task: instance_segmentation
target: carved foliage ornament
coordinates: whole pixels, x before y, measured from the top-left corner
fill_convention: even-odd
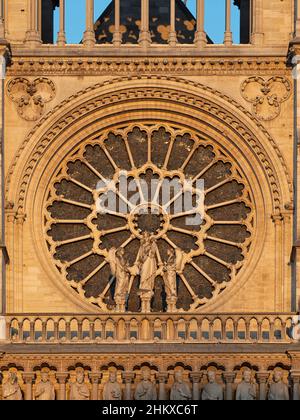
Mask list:
[[[135,265],[147,231],[155,241],[157,259],[162,265],[166,263],[171,252],[180,252],[182,257],[181,267],[177,274],[177,310],[196,310],[216,297],[237,277],[245,261],[251,245],[255,221],[253,202],[248,184],[240,168],[215,144],[190,131],[162,124],[157,126],[133,125],[123,129],[112,130],[82,145],[65,159],[52,181],[44,211],[46,239],[48,249],[64,283],[78,292],[82,298],[106,311],[115,308],[116,288],[109,265],[111,249],[123,249],[123,256],[131,267]],[[183,199],[182,192],[165,199],[161,189],[167,179],[183,185],[184,180],[189,179],[195,184],[200,177],[204,181],[205,215],[197,224],[190,225],[187,218],[192,216],[191,212],[177,211],[176,203]],[[157,312],[166,310],[163,296],[168,292],[164,289],[163,274],[158,272],[154,282],[154,290],[151,296],[151,310]],[[128,286],[128,311],[135,312],[140,310],[139,287],[141,287],[138,273],[131,272],[131,279]],[[120,194],[120,175],[126,170],[125,184],[133,179],[137,189],[131,192],[137,200],[135,206]],[[98,209],[99,196],[105,194],[118,204],[116,210],[102,214]],[[153,195],[146,197],[140,187],[144,182],[154,185]],[[198,194],[194,185],[190,190],[191,197]],[[153,214],[145,211],[154,205],[157,211]],[[108,185],[104,184],[105,179],[113,180]]]
[[[55,96],[56,91],[54,83],[47,78],[42,77],[34,79],[33,81],[21,77],[11,80],[8,84],[7,89],[7,93],[11,100],[16,104],[19,115],[27,121],[37,121],[42,115],[45,108],[45,104],[53,100]]]
[[[284,77],[276,76],[266,80],[261,77],[251,77],[247,79],[242,83],[241,90],[242,95],[245,100],[253,104],[253,112],[256,116],[258,118],[263,121],[269,121],[274,119],[280,115],[281,109],[281,104],[289,99],[292,90],[290,82]]]

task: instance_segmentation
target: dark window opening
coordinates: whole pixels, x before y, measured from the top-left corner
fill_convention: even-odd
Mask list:
[[[59,6],[59,0],[42,0],[41,26],[41,34],[42,42],[45,44],[53,44],[54,42],[54,11],[55,7]]]

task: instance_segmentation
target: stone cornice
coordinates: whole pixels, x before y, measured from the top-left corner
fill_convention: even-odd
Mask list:
[[[214,344],[194,343],[176,343],[172,342],[163,344],[155,343],[138,344],[123,344],[113,343],[104,345],[98,344],[37,344],[9,344],[0,346],[0,350],[6,354],[25,355],[29,356],[38,355],[84,354],[88,355],[93,354],[110,355],[137,354],[166,355],[171,354],[208,355],[212,354],[219,355],[255,355],[267,358],[276,355],[284,355],[288,360],[291,354],[300,352],[300,344],[278,344],[274,343],[266,344],[261,343],[245,344],[238,344],[218,343]]]
[[[18,56],[14,55],[11,65],[8,69],[8,76],[39,75],[63,75],[67,76],[76,75],[103,75],[138,74],[173,74],[196,75],[218,74],[223,75],[239,75],[268,74],[287,75],[291,73],[291,68],[287,64],[285,56],[276,56],[254,57],[250,56],[242,57],[191,57],[187,56],[175,57],[166,57],[162,56],[152,57],[144,57],[140,56],[130,57],[103,56],[93,57],[76,56],[72,57],[54,57]]]
[[[120,57],[140,56],[149,57],[163,56],[168,57],[180,57],[184,56],[197,57],[210,57],[214,56],[221,57],[246,57],[250,56],[255,57],[282,56],[286,56],[288,51],[288,45],[280,45],[256,46],[252,44],[236,44],[226,48],[223,44],[209,44],[203,48],[199,48],[193,44],[177,44],[175,48],[168,45],[154,44],[147,48],[142,48],[137,44],[125,44],[120,47],[115,47],[111,44],[97,45],[91,48],[87,48],[82,44],[69,44],[63,47],[58,46],[54,44],[41,44],[34,48],[29,48],[22,44],[12,44],[12,52],[13,56],[30,56],[43,57],[47,56],[68,57],[80,56],[91,57],[105,57],[109,56]]]

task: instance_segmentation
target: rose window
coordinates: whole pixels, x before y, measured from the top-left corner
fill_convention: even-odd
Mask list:
[[[141,278],[143,271],[141,256],[148,252],[143,244],[146,237],[156,247],[153,256],[152,284],[148,299],[149,309],[154,312],[168,311],[168,291],[166,285],[166,274],[173,280],[172,310],[196,311],[215,298],[227,287],[236,280],[250,249],[255,221],[251,193],[243,172],[225,151],[196,132],[162,124],[157,126],[145,125],[135,125],[108,131],[88,142],[82,144],[65,159],[52,181],[46,203],[44,215],[47,246],[62,280],[71,288],[77,291],[81,298],[104,311],[116,310],[116,276],[110,263],[111,250],[122,250],[122,259],[124,266],[128,267],[124,296],[124,310],[134,312],[141,310]],[[180,255],[180,264],[174,263],[173,270],[168,266],[168,261],[172,261],[172,256]]]

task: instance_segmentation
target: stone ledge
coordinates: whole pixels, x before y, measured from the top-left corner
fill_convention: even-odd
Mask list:
[[[272,354],[285,354],[288,352],[296,352],[300,351],[300,343],[294,344],[184,344],[161,344],[157,343],[139,344],[119,344],[115,343],[109,344],[92,344],[88,345],[82,344],[59,344],[55,345],[47,344],[0,344],[0,353],[13,354],[89,354],[168,354],[211,354]]]

